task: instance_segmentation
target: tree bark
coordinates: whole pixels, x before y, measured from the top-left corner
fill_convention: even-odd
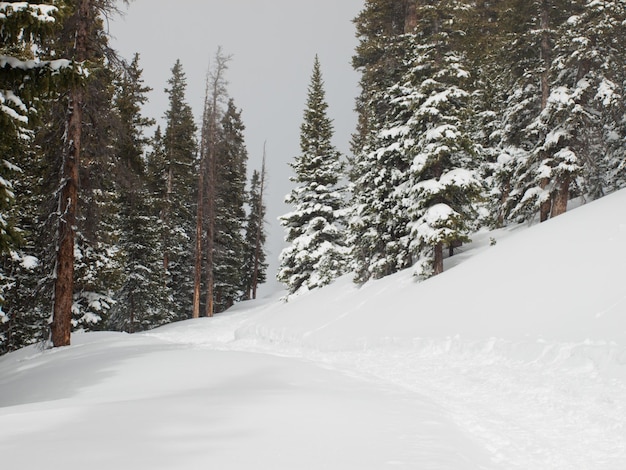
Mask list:
[[[51,326],[51,339],[54,347],[70,345],[74,281],[74,256],[76,221],[79,187],[79,171],[81,151],[82,125],[84,94],[83,87],[79,84],[73,86],[69,94],[68,114],[66,124],[66,141],[60,178],[61,182],[58,199],[57,249],[56,254],[53,311]],[[74,59],[77,63],[84,62],[87,58],[87,51],[88,29],[91,18],[91,0],[81,0],[77,9],[76,35]]]
[[[555,195],[554,200],[552,207],[551,217],[555,217],[564,213],[567,211],[567,206],[569,198],[570,176],[566,175],[559,179],[558,187]]]
[[[438,243],[434,246],[433,269],[433,275],[437,275],[443,273],[444,270],[443,265],[443,243]]]
[[[404,29],[404,33],[408,34],[414,31],[414,30],[417,25],[417,11],[416,13],[417,6],[415,0],[408,0],[408,5],[407,3],[406,11]]]

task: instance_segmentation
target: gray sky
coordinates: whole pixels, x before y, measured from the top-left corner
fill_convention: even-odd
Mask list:
[[[201,114],[206,73],[218,47],[222,47],[224,53],[233,55],[227,74],[229,94],[242,111],[249,155],[249,172],[260,167],[264,141],[267,141],[268,191],[266,202],[268,206],[268,258],[270,265],[268,284],[259,292],[261,296],[276,289],[278,285],[274,280],[278,256],[284,245],[284,232],[275,218],[291,210],[282,201],[293,185],[288,179],[291,172],[288,164],[299,152],[299,131],[315,54],[319,54],[329,105],[328,113],[335,125],[335,146],[345,154],[349,151],[350,136],[356,126],[356,117],[353,111],[359,76],[350,65],[357,41],[352,20],[364,6],[362,0],[178,0],[132,0],[123,18],[114,18],[109,25],[113,46],[128,60],[138,51],[145,83],[153,89],[143,114],[161,120],[167,108],[167,96],[164,91],[176,59],[180,59],[187,77],[187,99],[198,121]]]

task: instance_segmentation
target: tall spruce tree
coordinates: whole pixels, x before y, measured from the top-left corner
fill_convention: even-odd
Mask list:
[[[333,132],[332,122],[327,115],[327,105],[319,61],[316,55],[301,130],[300,143],[301,153],[291,165],[296,175],[292,179],[297,185],[284,200],[293,206],[295,210],[279,218],[286,231],[286,241],[292,243],[280,255],[281,264],[277,278],[286,285],[290,293],[294,293],[302,288],[311,289],[324,286],[345,272],[346,266],[347,249],[344,234],[345,203],[339,182],[344,169],[338,152],[331,143]]]
[[[266,208],[264,200],[266,182],[265,153],[264,149],[261,171],[254,170],[251,179],[247,202],[249,207],[244,242],[244,254],[241,279],[243,295],[245,300],[256,299],[258,286],[266,281],[268,265],[266,261],[267,256],[265,249],[266,237],[265,222]]]
[[[241,110],[237,110],[234,101],[230,99],[221,121],[219,142],[216,165],[215,230],[214,254],[215,312],[224,311],[242,298],[241,283],[241,268],[244,256],[244,245],[243,234],[245,218],[244,206],[245,202],[246,173],[248,156],[245,144],[244,127],[241,116]]]
[[[191,107],[187,104],[185,95],[186,87],[186,79],[181,63],[178,59],[172,69],[172,75],[168,82],[169,107],[165,114],[166,128],[163,138],[161,180],[164,184],[160,189],[160,218],[162,225],[162,233],[163,265],[168,287],[172,292],[174,314],[176,319],[184,319],[189,317],[192,311],[193,289],[193,273],[191,269],[193,265],[193,243],[195,230],[194,213],[197,141],[195,136],[196,128]]]
[[[406,164],[393,158],[390,154],[379,157],[377,150],[383,145],[381,132],[389,120],[391,108],[387,91],[401,80],[407,66],[407,47],[405,34],[413,29],[416,19],[414,2],[407,0],[398,1],[386,0],[368,0],[355,21],[359,41],[353,61],[353,67],[361,73],[361,92],[356,101],[358,124],[352,143],[353,156],[350,162],[350,177],[353,195],[348,237],[348,243],[352,250],[351,259],[357,282],[365,282],[371,277],[378,278],[392,273],[408,265],[406,216],[392,213],[391,195],[398,182],[397,178],[406,172]]]
[[[475,150],[469,136],[467,121],[471,115],[470,104],[469,75],[466,56],[459,46],[459,41],[464,35],[454,20],[465,10],[464,4],[455,0],[447,0],[434,6],[427,2],[418,2],[416,9],[418,20],[411,36],[415,40],[410,68],[401,86],[390,90],[392,94],[391,104],[398,110],[399,120],[385,133],[395,137],[396,142],[381,151],[406,152],[410,159],[406,183],[399,186],[394,196],[397,201],[397,213],[407,212],[409,218],[410,240],[409,246],[419,263],[417,269],[419,275],[425,277],[443,272],[443,246],[452,248],[466,241],[476,218],[475,202],[481,191],[481,185],[474,170],[479,166],[473,157]]]
[[[143,84],[142,71],[139,67],[139,57],[137,53],[130,64],[126,66],[118,82],[115,104],[120,120],[120,126],[117,139],[119,200],[118,205],[120,209],[118,246],[121,268],[120,288],[115,293],[113,306],[108,326],[117,330],[132,332],[148,329],[167,323],[170,319],[168,292],[162,284],[162,265],[159,226],[157,216],[152,210],[153,199],[148,189],[147,172],[144,157],[144,150],[148,140],[144,135],[144,130],[155,121],[141,116],[141,107],[147,100],[146,93],[152,90]]]
[[[58,39],[54,45],[57,51],[89,70],[84,83],[75,83],[70,86],[65,99],[61,103],[65,108],[65,130],[61,137],[62,146],[59,152],[58,170],[57,207],[53,214],[56,218],[56,248],[54,267],[54,301],[51,328],[51,338],[54,346],[69,345],[73,314],[76,310],[73,296],[78,295],[86,309],[78,314],[78,320],[88,324],[101,318],[100,312],[107,302],[102,300],[111,293],[102,291],[111,283],[105,279],[113,268],[109,248],[112,244],[106,231],[98,231],[98,223],[103,202],[97,198],[109,189],[105,186],[97,187],[96,182],[104,175],[109,174],[112,155],[106,152],[111,148],[110,124],[113,74],[110,67],[115,55],[108,45],[102,17],[115,11],[115,2],[111,0],[76,0],[69,3],[68,8],[70,14]],[[82,265],[84,271],[78,275],[80,283],[75,284],[76,255],[82,261],[92,256],[100,262],[104,262],[104,269],[95,273],[93,269],[99,267],[96,262],[87,262]],[[81,200],[85,201],[83,212],[78,210]],[[78,190],[81,183],[87,191]]]

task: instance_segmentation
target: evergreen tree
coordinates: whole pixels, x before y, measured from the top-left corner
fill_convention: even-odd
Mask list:
[[[207,76],[205,99],[201,132],[200,158],[198,176],[198,182],[195,247],[194,289],[193,294],[192,316],[196,319],[200,314],[201,292],[203,284],[203,271],[205,279],[205,316],[210,317],[215,313],[215,287],[216,283],[215,272],[215,247],[217,232],[217,226],[219,167],[220,126],[223,115],[222,105],[227,96],[225,73],[231,57],[223,54],[220,47],[216,53],[214,66]]]
[[[141,115],[141,107],[147,100],[146,94],[151,89],[143,85],[142,72],[139,66],[139,56],[135,55],[132,62],[125,69],[119,81],[115,102],[120,119],[120,126],[118,139],[119,169],[118,183],[120,187],[118,204],[120,208],[119,245],[121,272],[120,289],[116,291],[109,326],[117,330],[133,332],[156,327],[170,321],[168,291],[162,284],[162,264],[159,226],[157,216],[153,211],[152,205],[154,201],[149,192],[146,167],[143,155],[147,140],[143,134],[143,130],[155,122]]]
[[[164,167],[161,175],[165,184],[160,188],[163,258],[163,263],[168,287],[172,293],[175,318],[180,319],[188,318],[192,309],[193,290],[192,261],[194,230],[194,206],[197,144],[195,136],[196,130],[192,111],[185,99],[186,79],[179,59],[172,69],[172,76],[168,81],[169,107],[165,115],[167,125],[163,139],[163,147]]]
[[[406,164],[394,158],[392,154],[379,155],[378,149],[385,145],[386,136],[381,132],[391,118],[391,108],[387,91],[399,82],[406,70],[408,48],[406,34],[416,25],[415,6],[413,1],[369,0],[355,21],[360,42],[353,58],[353,65],[361,74],[361,92],[356,102],[358,125],[352,144],[353,157],[351,161],[350,174],[353,195],[348,238],[348,243],[352,250],[351,259],[357,282],[367,281],[371,276],[378,278],[392,273],[407,266],[408,260],[406,217],[402,214],[394,213],[390,199],[393,191],[407,170]]]
[[[42,161],[34,150],[33,132],[38,122],[38,113],[42,112],[43,102],[52,88],[72,80],[75,73],[68,60],[52,60],[46,53],[46,45],[62,25],[60,12],[52,3],[4,2],[0,6],[0,160],[0,282],[0,352],[15,349],[45,337],[45,327],[49,306],[43,312],[34,304],[33,295],[37,288],[37,272],[42,269],[41,254],[35,239],[41,193],[38,189]]]
[[[254,170],[251,179],[247,202],[249,207],[244,242],[244,254],[242,270],[242,282],[243,300],[256,299],[257,287],[267,280],[267,267],[265,247],[266,240],[265,221],[266,209],[264,201],[264,193],[266,182],[265,159],[265,150],[261,172]]]
[[[504,128],[502,148],[503,158],[502,174],[511,175],[511,189],[504,201],[506,215],[517,220],[530,220],[538,211],[541,222],[547,220],[551,212],[557,216],[563,204],[553,205],[556,198],[569,195],[571,175],[579,171],[575,162],[566,173],[552,170],[562,158],[569,159],[573,154],[561,152],[552,132],[557,129],[546,121],[546,117],[559,109],[558,86],[553,82],[554,59],[558,52],[555,48],[559,29],[575,9],[575,5],[557,0],[538,0],[530,2],[514,2],[511,13],[516,20],[506,59],[511,68],[510,88],[503,118]]]
[[[236,109],[234,102],[230,99],[221,122],[219,143],[216,166],[215,231],[214,256],[215,302],[215,312],[224,311],[242,298],[241,285],[241,268],[244,256],[244,246],[243,233],[245,217],[244,205],[245,201],[246,170],[248,157],[244,139],[244,127],[241,117],[241,111]]]
[[[298,184],[284,200],[294,206],[294,211],[279,218],[286,229],[286,240],[292,244],[280,254],[281,265],[277,278],[286,285],[291,294],[302,288],[313,289],[327,284],[345,272],[347,251],[345,240],[343,235],[345,206],[341,189],[338,185],[343,170],[339,152],[334,148],[331,142],[333,132],[332,122],[327,116],[327,106],[319,61],[316,56],[308,93],[307,104],[301,129],[300,143],[301,153],[292,165],[296,175],[291,180]]]

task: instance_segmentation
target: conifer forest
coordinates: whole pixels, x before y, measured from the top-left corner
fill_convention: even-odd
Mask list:
[[[229,64],[235,59],[219,48],[211,59],[204,96],[190,96],[182,62],[170,64],[170,79],[164,85],[168,99],[162,127],[143,114],[147,92],[140,57],[123,58],[111,47],[105,23],[126,2],[111,0],[51,0],[47,3],[0,1],[0,354],[42,341],[52,346],[69,345],[72,331],[114,330],[134,333],[188,318],[210,317],[257,295],[258,286],[275,275],[290,295],[324,286],[346,273],[359,285],[409,268],[419,280],[443,273],[444,261],[482,229],[549,220],[566,212],[569,205],[594,200],[626,186],[626,2],[622,0],[367,0],[351,25],[359,42],[351,61],[361,80],[355,106],[358,121],[347,156],[335,148],[321,58],[313,59],[300,128],[300,153],[291,160],[293,190],[285,196],[291,210],[279,218],[288,246],[280,253],[278,273],[268,271],[266,203],[267,175],[265,164],[251,169],[244,137],[244,114],[228,91]],[[198,124],[190,101],[204,103]]]

